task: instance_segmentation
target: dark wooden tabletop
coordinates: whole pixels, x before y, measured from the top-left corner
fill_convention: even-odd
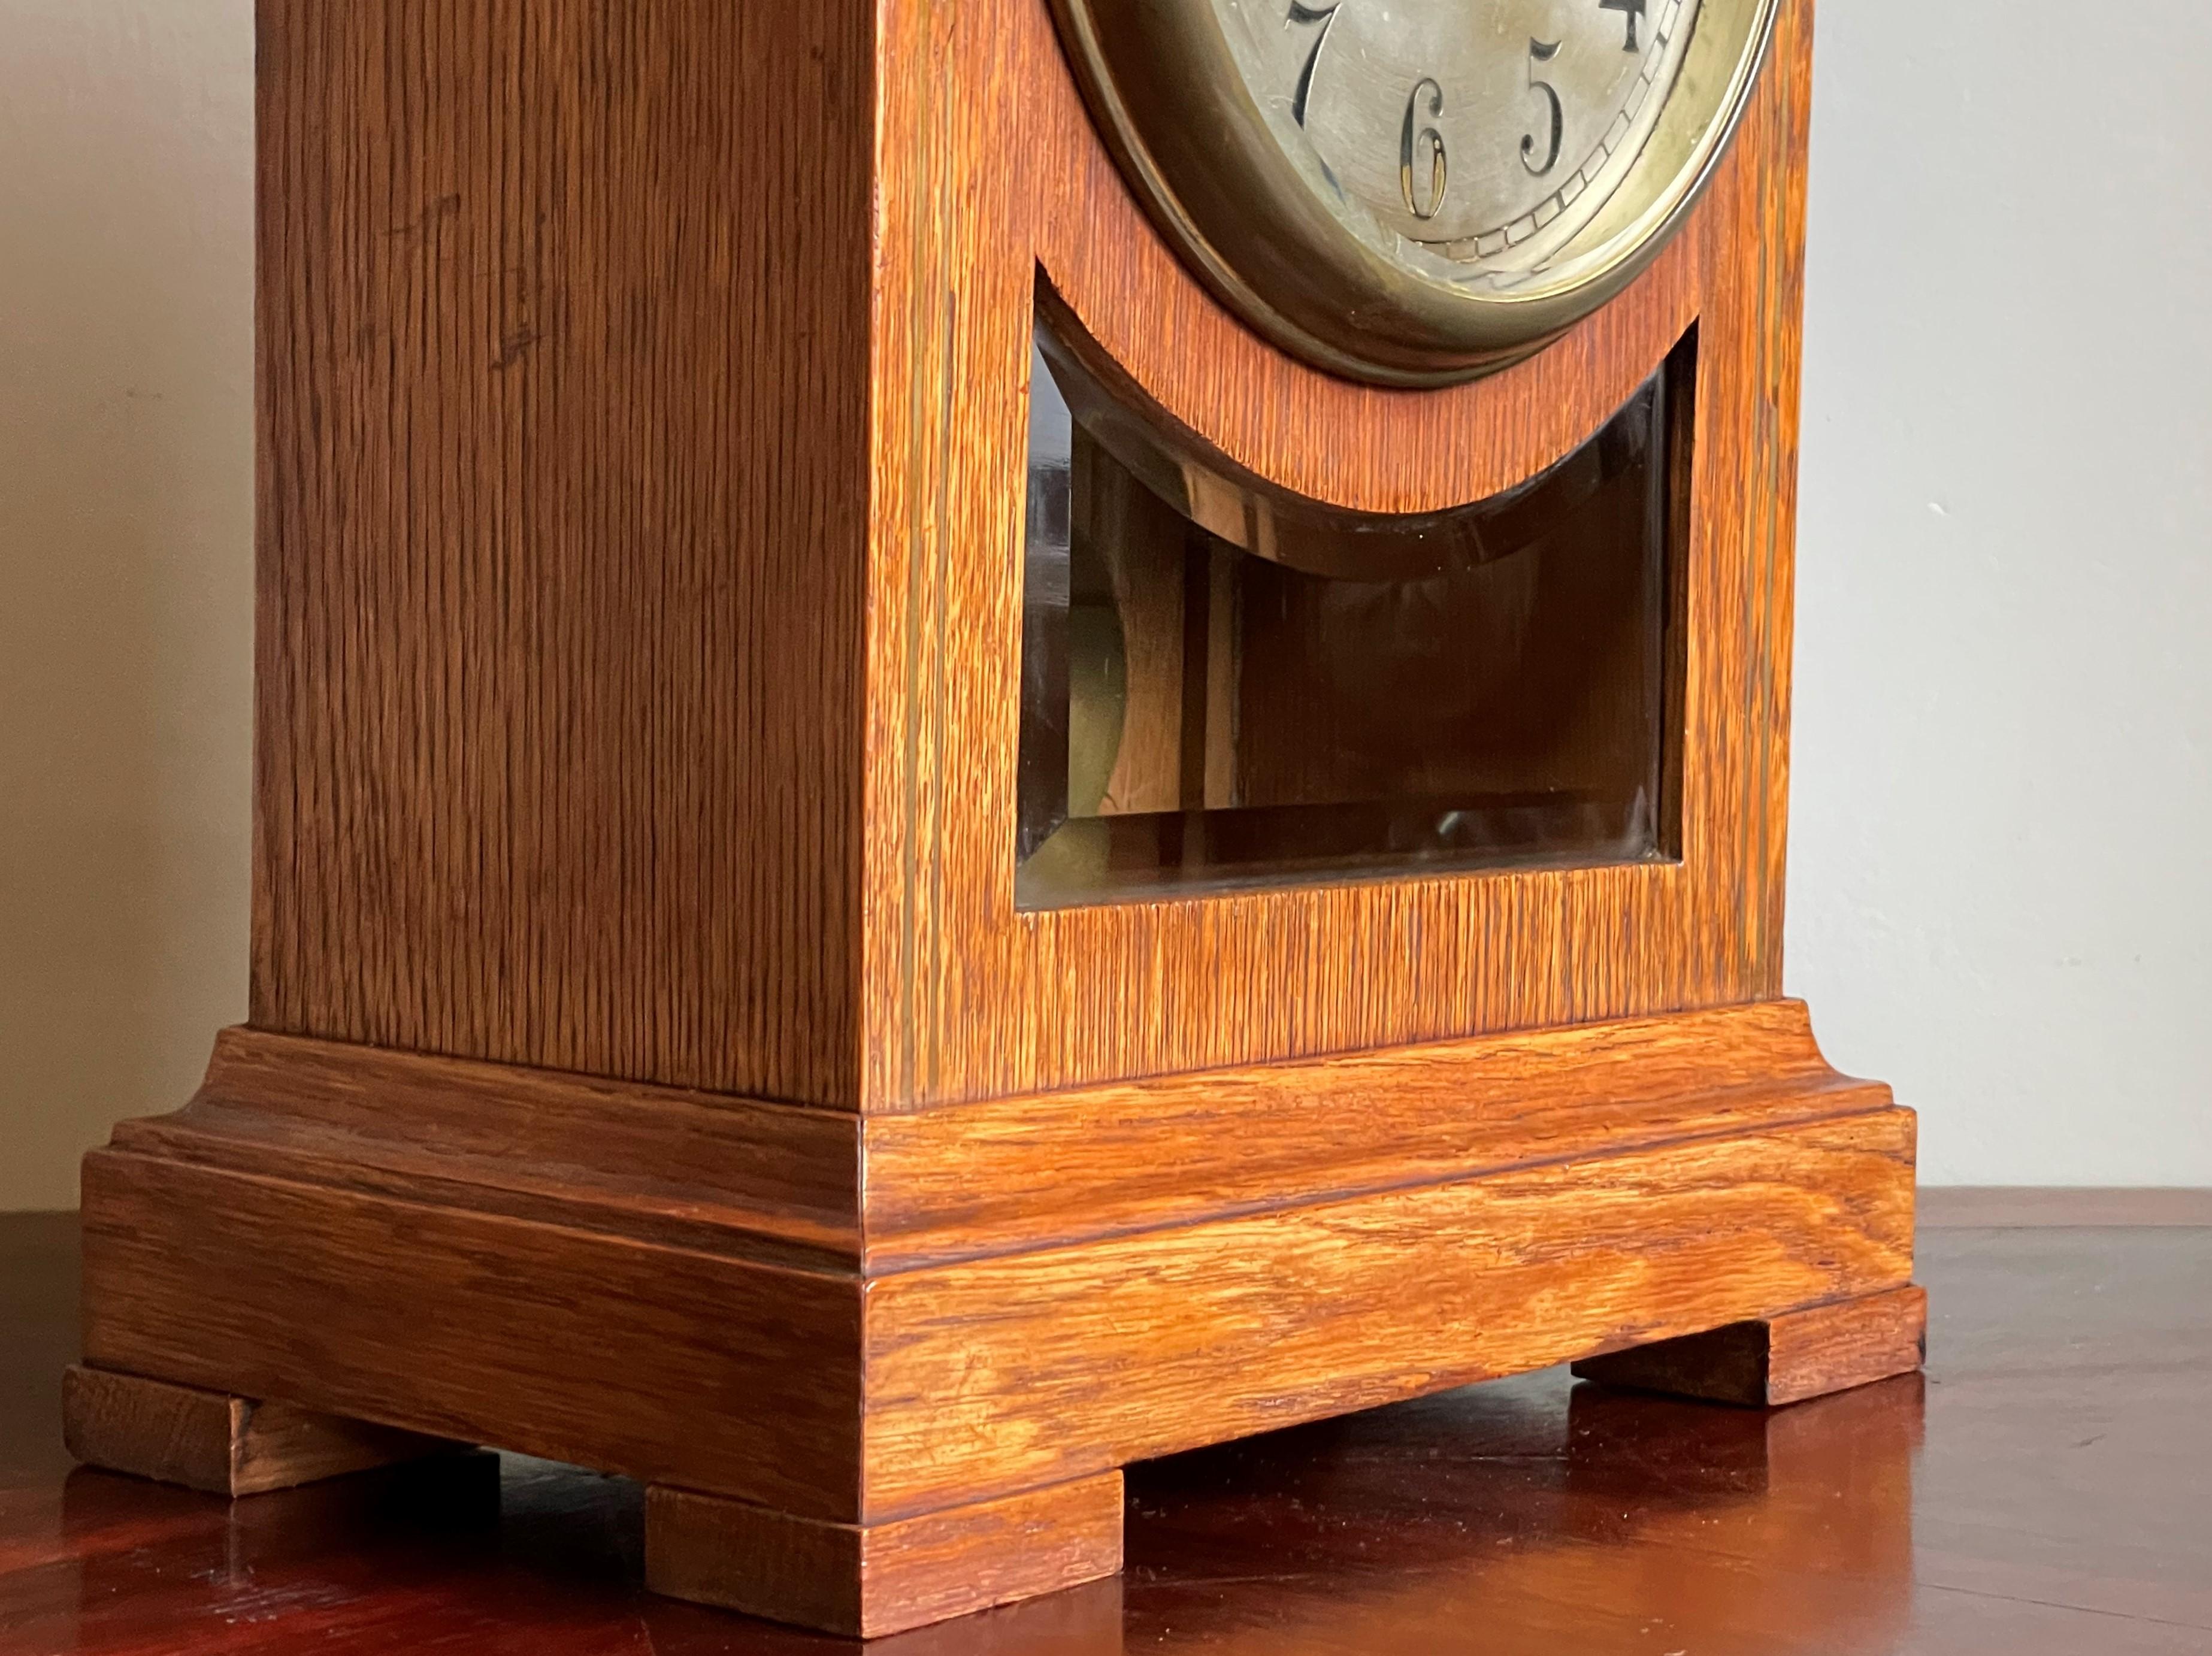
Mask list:
[[[1124,1652],[1482,1653],[1484,1656],[1860,1656],[1860,1653],[2212,1653],[2212,1228],[2173,1228],[1960,1229],[1923,1234],[1922,1277],[1935,1295],[1929,1373],[1767,1416],[1612,1393],[1553,1372],[1133,1468],[1124,1578],[877,1643],[884,1656],[1076,1656]],[[646,1596],[638,1586],[641,1498],[635,1484],[510,1456],[371,1475],[235,1504],[70,1466],[58,1441],[58,1370],[75,1354],[76,1239],[69,1218],[0,1217],[0,1653],[800,1653],[845,1644]]]

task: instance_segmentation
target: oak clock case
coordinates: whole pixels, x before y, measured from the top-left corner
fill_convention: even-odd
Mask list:
[[[878,1635],[1071,1586],[1047,1618],[1115,1647],[1127,1464],[1557,1362],[1615,1383],[1778,1407],[1911,1369],[1925,1314],[1911,1276],[1913,1116],[1826,1062],[1780,974],[1808,3],[1314,7],[916,1],[260,0],[255,840],[251,1010],[178,1113],[125,1125],[84,1166],[85,1361],[68,1383],[68,1439],[83,1460],[236,1496],[477,1444],[585,1465],[646,1484],[645,1573],[657,1591],[836,1632]],[[1261,111],[1221,188],[1297,220],[1275,246],[1304,288],[1224,231],[1131,89],[1198,59],[1153,58],[1168,13],[1267,52],[1190,89]],[[1452,256],[1362,238],[1411,219],[1475,246]],[[1571,205],[1563,188],[1645,83],[1626,133]],[[1559,213],[1498,253],[1481,244],[1558,195]],[[1310,155],[1345,186],[1340,214],[1296,169]]]

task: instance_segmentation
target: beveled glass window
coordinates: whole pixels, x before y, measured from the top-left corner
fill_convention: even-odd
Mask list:
[[[1416,872],[1660,860],[1677,854],[1671,587],[1694,347],[1688,340],[1583,449],[1514,491],[1449,512],[1407,517],[1349,513],[1292,495],[1252,477],[1085,365],[1091,349],[1040,316],[1034,350],[1026,525],[1017,901],[1031,908]]]

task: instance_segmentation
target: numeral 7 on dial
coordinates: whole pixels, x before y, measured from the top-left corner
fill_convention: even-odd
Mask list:
[[[1296,85],[1291,108],[1294,122],[1304,127],[1311,85],[1318,60],[1341,2],[1325,7],[1310,7],[1296,0],[1291,0],[1285,25],[1320,25],[1311,52],[1308,54]],[[1635,0],[1639,9],[1644,0]]]

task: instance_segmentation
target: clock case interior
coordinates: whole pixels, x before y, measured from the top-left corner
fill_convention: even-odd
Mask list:
[[[1025,908],[1206,893],[1298,881],[1674,859],[1680,847],[1680,552],[1691,503],[1694,333],[1577,450],[1527,481],[1480,502],[1430,513],[1387,514],[1332,508],[1267,485],[1174,422],[1126,379],[1042,282],[1032,364],[1024,548],[1017,899]]]

